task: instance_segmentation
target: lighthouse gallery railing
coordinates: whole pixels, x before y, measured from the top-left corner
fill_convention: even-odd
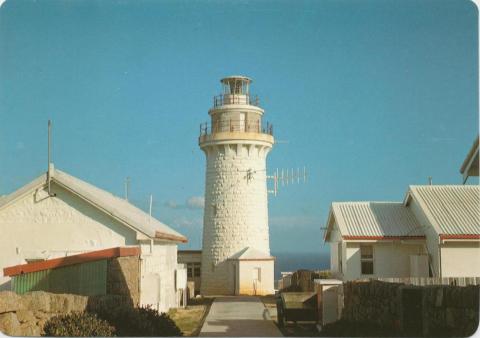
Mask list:
[[[260,120],[256,120],[252,121],[236,119],[230,119],[218,121],[212,124],[205,122],[200,125],[200,136],[213,134],[221,132],[238,132],[259,133],[271,135],[273,136],[273,125],[267,121],[266,126],[262,126]]]

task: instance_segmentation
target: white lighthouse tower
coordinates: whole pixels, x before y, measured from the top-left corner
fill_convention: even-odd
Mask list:
[[[274,259],[270,254],[269,239],[266,158],[274,143],[271,124],[262,124],[263,109],[258,106],[258,98],[254,98],[249,94],[250,79],[243,76],[230,76],[221,80],[223,92],[214,98],[213,106],[209,111],[211,123],[202,125],[199,145],[207,157],[206,178],[201,280],[201,291],[202,295],[269,294],[274,293]]]

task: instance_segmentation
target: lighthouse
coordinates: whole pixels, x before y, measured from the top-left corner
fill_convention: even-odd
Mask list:
[[[274,293],[274,257],[270,256],[269,236],[266,158],[274,143],[272,124],[262,122],[264,111],[260,106],[258,98],[250,94],[251,79],[244,76],[231,76],[221,79],[222,93],[213,99],[213,107],[209,110],[210,122],[202,125],[200,129],[199,146],[206,156],[206,173],[201,282],[201,295],[261,295]]]

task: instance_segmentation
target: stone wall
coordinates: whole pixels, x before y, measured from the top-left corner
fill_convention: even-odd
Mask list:
[[[342,313],[342,318],[354,322],[366,322],[373,323],[380,326],[398,329],[399,325],[401,311],[400,306],[401,301],[400,288],[401,284],[373,281],[371,282],[350,282],[344,283],[344,307]]]
[[[126,296],[131,299],[132,305],[136,306],[139,305],[140,299],[140,261],[138,256],[128,256],[126,257],[121,257],[109,259],[107,266],[107,294],[112,295],[117,295]]]
[[[247,247],[251,247],[270,255],[268,222],[266,169],[266,160],[267,154],[270,149],[265,142],[257,142],[252,140],[247,143],[213,145],[203,148],[207,158],[203,238],[202,265],[201,277],[202,281],[201,293],[205,295],[220,294],[233,294],[234,287],[233,266],[227,263],[227,259]]]
[[[479,319],[479,286],[469,286],[465,287],[444,285],[422,286],[413,286],[397,283],[391,283],[375,281],[366,282],[358,281],[344,283],[344,308],[342,312],[342,319],[352,322],[371,323],[390,330],[394,333],[405,333],[409,335],[438,336],[468,336],[473,334],[478,327]]]
[[[479,306],[480,298],[479,294],[480,286],[471,286],[462,287],[452,286],[428,286],[423,288],[423,317],[424,325],[423,329],[424,333],[435,336],[441,335],[456,336],[470,336],[477,330],[479,323]]]
[[[127,306],[131,304],[129,297],[108,295],[104,296],[83,296],[68,294],[56,294],[39,291],[32,292],[20,295],[10,291],[2,291],[0,294],[0,331],[5,334],[13,336],[40,336],[43,332],[43,327],[46,321],[50,318],[57,315],[67,314],[71,312],[82,312],[88,310],[93,310],[98,306],[102,305],[113,306]]]

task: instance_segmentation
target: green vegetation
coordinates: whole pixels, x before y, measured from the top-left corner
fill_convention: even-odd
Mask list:
[[[145,337],[182,336],[182,333],[173,320],[165,313],[159,314],[156,310],[149,307],[142,307],[134,308],[125,306],[114,308],[106,307],[97,309],[96,312],[98,316],[112,324],[115,327],[117,336],[140,337],[138,336]]]
[[[99,337],[97,336],[107,337],[114,336],[115,328],[106,321],[98,318],[95,314],[74,312],[70,314],[53,317],[47,321],[44,327],[44,336],[51,336],[62,337],[66,336],[77,337]]]
[[[202,298],[200,299],[193,299],[188,302],[191,304],[184,308],[171,309],[168,314],[180,329],[184,336],[198,336],[209,308],[214,298]]]

